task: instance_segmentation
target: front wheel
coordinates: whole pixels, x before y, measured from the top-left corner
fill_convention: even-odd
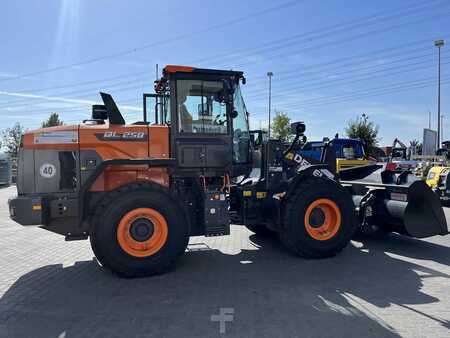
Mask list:
[[[152,275],[165,272],[185,250],[189,239],[189,227],[181,209],[164,189],[154,184],[136,184],[112,192],[102,204],[103,206],[98,211],[90,238],[92,248],[99,262],[105,267],[122,276],[129,277],[135,277]]]
[[[297,186],[294,192],[287,196],[287,203],[284,212],[284,227],[280,234],[280,239],[288,249],[300,256],[316,258],[333,256],[342,250],[350,241],[357,227],[357,222],[352,199],[348,192],[336,182],[323,178],[309,178]]]

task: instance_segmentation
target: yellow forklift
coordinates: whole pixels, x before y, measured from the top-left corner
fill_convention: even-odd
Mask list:
[[[437,155],[444,156],[446,160],[444,165],[438,166],[433,166],[429,171],[426,179],[426,183],[439,197],[443,205],[450,206],[450,168],[449,164],[450,156],[450,141],[446,141],[442,143],[444,147],[437,151]]]

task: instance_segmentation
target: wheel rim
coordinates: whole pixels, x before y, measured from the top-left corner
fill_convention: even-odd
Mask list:
[[[156,210],[149,208],[138,208],[129,212],[122,217],[117,228],[117,239],[120,246],[125,252],[134,257],[147,257],[155,254],[163,247],[167,240],[168,234],[168,227],[165,218]]]
[[[339,231],[341,224],[341,213],[339,208],[335,202],[329,199],[318,199],[311,203],[306,210],[304,222],[305,223],[305,227],[309,235],[316,240],[323,241],[333,238]]]

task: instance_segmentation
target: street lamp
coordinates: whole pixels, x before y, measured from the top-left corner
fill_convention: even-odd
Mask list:
[[[437,139],[437,149],[439,149],[441,144],[440,141],[440,137],[441,135],[440,130],[441,122],[440,113],[441,99],[440,95],[441,89],[441,49],[444,45],[444,40],[440,39],[441,40],[436,40],[434,43],[435,45],[438,49],[438,118]]]
[[[268,137],[270,140],[271,130],[271,84],[272,80],[273,72],[268,72],[267,74],[269,81],[269,89],[268,106],[269,119],[268,124]]]
[[[272,80],[273,72],[269,71],[267,74],[269,81],[269,88],[268,107],[269,118],[268,125],[268,132],[267,149],[266,154],[270,153],[269,152],[269,144],[271,133],[271,84]],[[266,156],[266,157],[265,183],[267,191],[269,188],[269,156]]]

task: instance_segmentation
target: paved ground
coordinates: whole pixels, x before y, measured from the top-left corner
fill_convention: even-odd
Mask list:
[[[232,227],[232,236],[209,239],[198,237],[191,241],[190,250],[181,260],[174,271],[158,277],[131,280],[119,279],[101,269],[95,262],[88,241],[67,242],[61,237],[37,228],[23,228],[11,222],[7,217],[6,199],[15,192],[14,188],[0,189],[0,337],[215,337],[397,337],[450,337],[450,237],[437,237],[426,241],[392,236],[384,241],[355,242],[338,257],[322,260],[305,260],[294,257],[286,252],[276,240],[258,238],[242,227]],[[233,312],[233,321],[226,324],[226,334],[219,334],[219,322],[211,321],[211,315],[219,315],[220,309]]]

